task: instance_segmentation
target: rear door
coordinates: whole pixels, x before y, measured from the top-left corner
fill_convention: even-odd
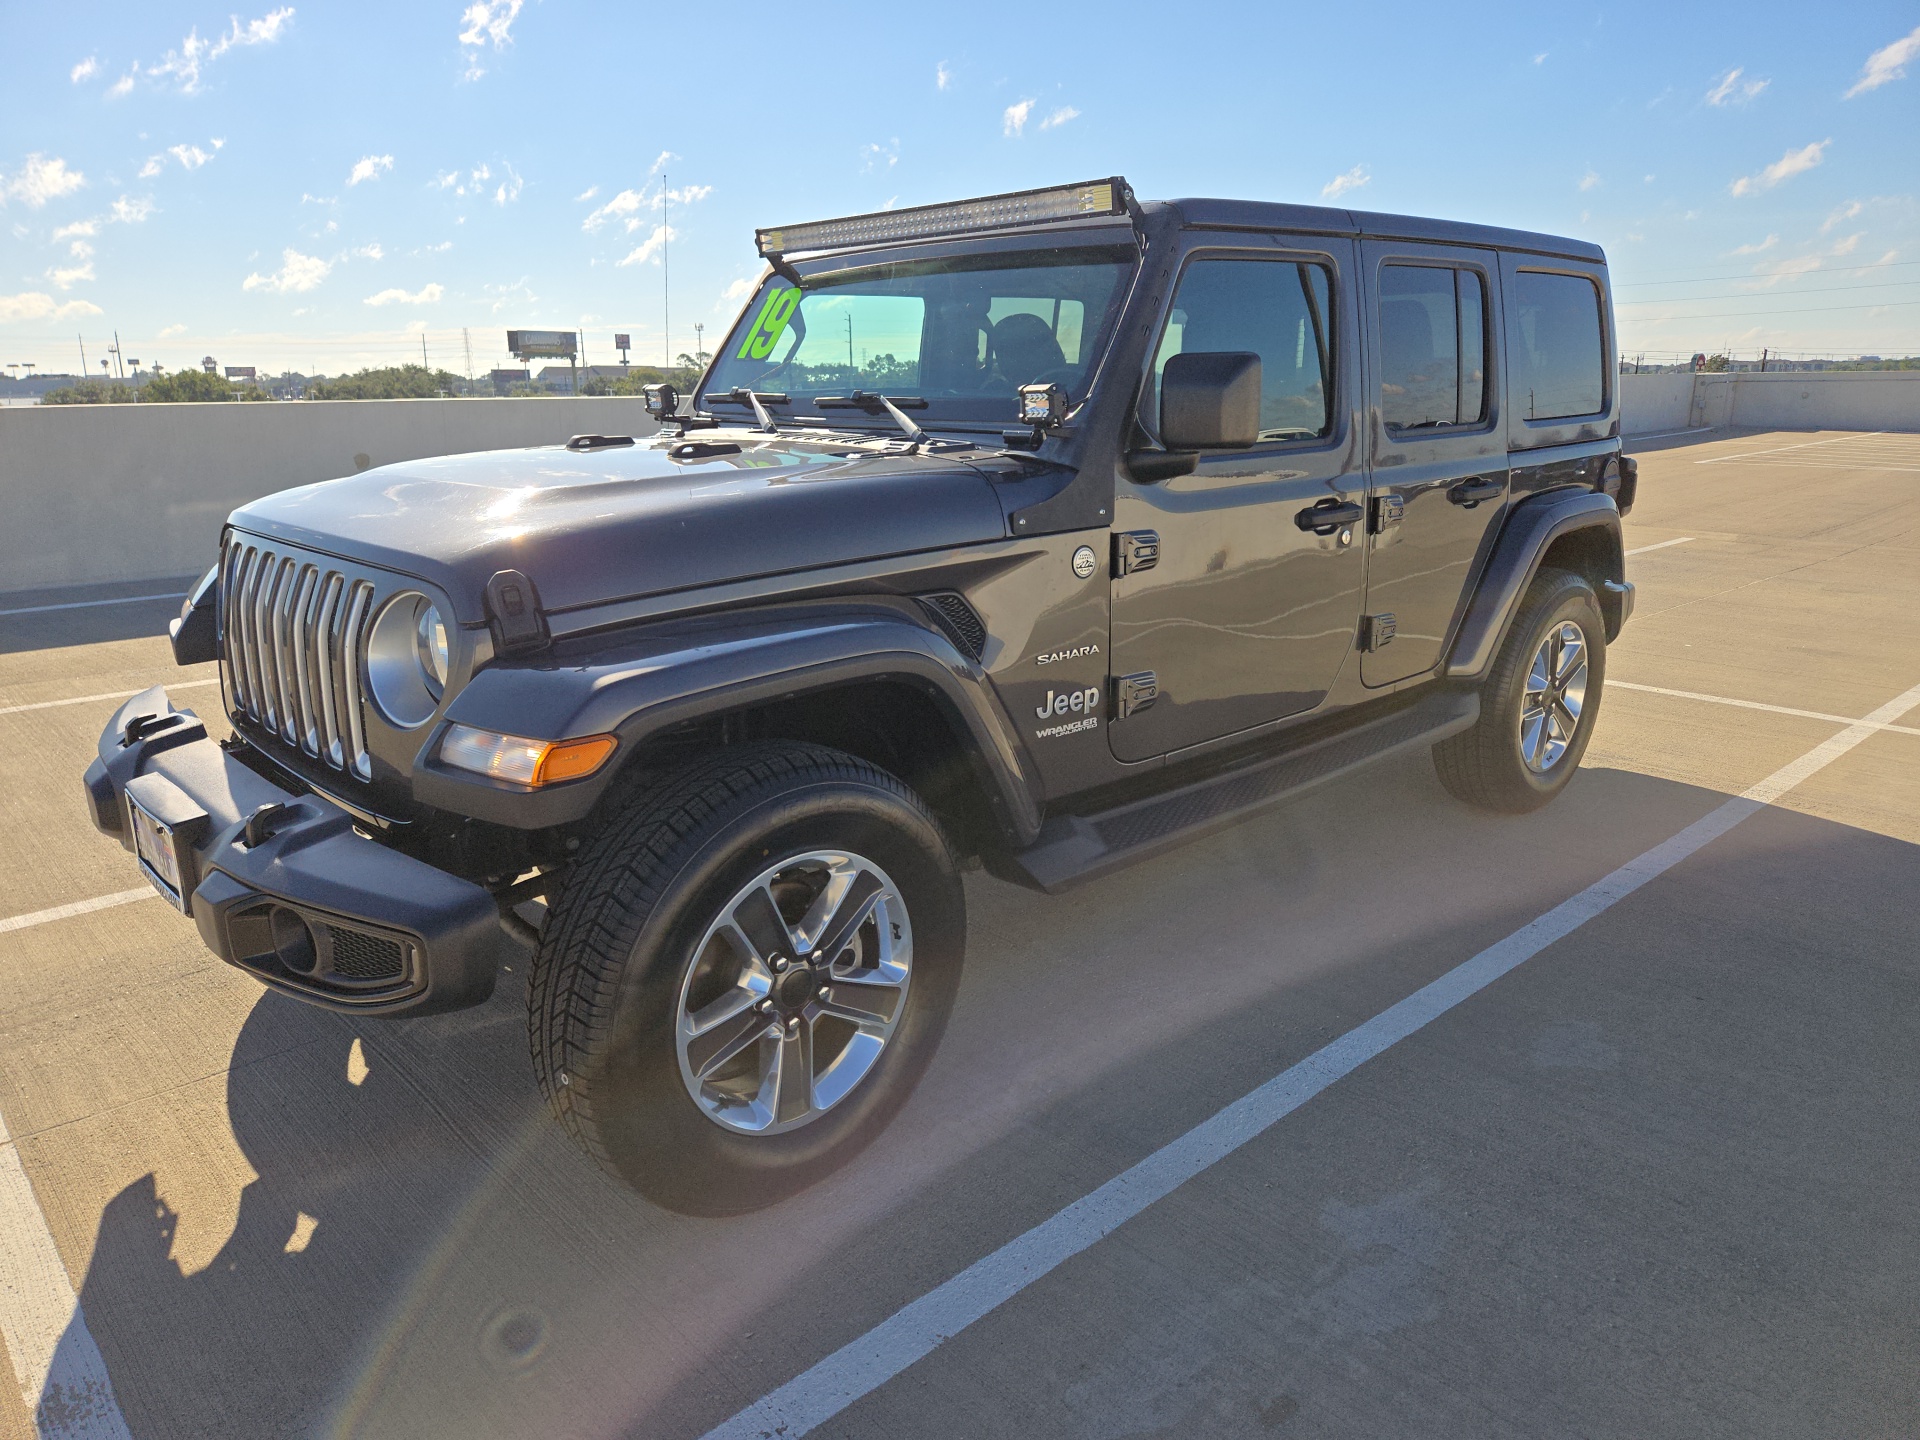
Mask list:
[[[1249,237],[1235,244],[1192,240],[1161,322],[1151,370],[1144,378],[1137,424],[1157,437],[1159,374],[1171,356],[1191,352],[1252,352],[1262,361],[1261,438],[1245,451],[1203,453],[1193,473],[1150,484],[1135,483],[1123,470],[1116,486],[1116,551],[1111,610],[1110,659],[1123,697],[1138,690],[1126,677],[1151,676],[1156,698],[1131,714],[1123,699],[1108,733],[1114,756],[1132,762],[1239,732],[1319,705],[1350,651],[1363,585],[1359,519],[1365,482],[1355,422],[1357,307],[1352,279],[1357,247],[1347,238]],[[1303,526],[1298,516],[1317,507],[1338,522]],[[1154,546],[1150,565],[1127,560],[1148,536]]]
[[[1508,500],[1508,465],[1499,386],[1499,267],[1494,251],[1372,240],[1362,243],[1369,345],[1367,426],[1372,456],[1372,484],[1368,504],[1368,577],[1361,672],[1366,685],[1384,685],[1429,671],[1439,663]]]

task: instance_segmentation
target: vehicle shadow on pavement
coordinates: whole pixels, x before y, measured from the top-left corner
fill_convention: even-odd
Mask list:
[[[599,1173],[548,1121],[525,1060],[523,977],[509,973],[489,1004],[457,1015],[367,1024],[263,995],[238,1036],[227,1081],[227,1119],[257,1177],[242,1191],[234,1230],[208,1264],[187,1274],[174,1256],[175,1218],[148,1174],[106,1204],[80,1302],[138,1440],[271,1435],[693,1436],[1268,1077],[1720,803],[1715,792],[1622,771],[1586,771],[1565,805],[1518,821],[1479,818],[1443,800],[1423,762],[1382,768],[1229,833],[1051,900],[990,882],[969,883],[977,917],[963,998],[933,1072],[894,1127],[848,1169],[782,1206],[731,1221],[692,1220],[655,1209]],[[1418,1106],[1394,1105],[1410,1136],[1385,1142],[1356,1131],[1284,1170],[1282,1191],[1181,1222],[1196,1237],[1254,1230],[1108,1294],[1133,1261],[1097,1251],[1085,1342],[1020,1325],[1010,1353],[997,1316],[956,1344],[1021,1355],[1015,1397],[982,1380],[981,1361],[881,1393],[878,1434],[1246,1435],[1301,1413],[1304,1433],[1437,1433],[1471,1417],[1394,1409],[1393,1361],[1371,1320],[1311,1335],[1313,1265],[1338,1273],[1352,1240],[1324,1217],[1412,1192],[1446,1234],[1492,1234],[1458,1278],[1432,1282],[1391,1328],[1414,1339],[1465,1324],[1494,1352],[1514,1342],[1476,1304],[1532,1310],[1528,1363],[1571,1393],[1649,1357],[1553,1348],[1574,1279],[1537,1230],[1539,1194],[1473,1194],[1489,1145],[1511,1141],[1515,1107],[1573,1105],[1596,1120],[1595,1192],[1622,1211],[1555,1219],[1559,1235],[1602,1224],[1651,1265],[1713,1266],[1680,1236],[1642,1241],[1625,1199],[1601,1182],[1645,1097],[1603,1090],[1638,1075],[1650,1028],[1649,1065],[1702,1046],[1673,1013],[1667,943],[1728,984],[1754,985],[1749,949],[1799,944],[1834,903],[1854,914],[1845,957],[1886,958],[1891,900],[1920,882],[1920,847],[1807,816],[1769,812],[1688,863],[1687,884],[1712,898],[1689,935],[1662,931],[1605,952],[1634,1008],[1546,1020],[1606,1028],[1494,1038],[1470,1054],[1521,1071],[1455,1173],[1439,1142],[1478,1123],[1472,1104],[1423,1139]],[[1770,1365],[1735,1366],[1756,1394],[1810,1379],[1771,1345],[1788,1310],[1745,1317]],[[1620,1336],[1675,1332],[1674,1297],[1647,1291],[1616,1300]],[[1400,908],[1355,924],[1351,879],[1363,864],[1396,876]],[[1712,1122],[1765,1148],[1793,1143],[1741,1109],[1734,1085]],[[1670,1185],[1713,1193],[1725,1178],[1676,1147]],[[1174,1315],[1220,1352],[1150,1355]],[[1162,960],[1184,933],[1197,982],[1169,985]],[[1535,858],[1570,835],[1589,848],[1563,875]],[[1383,1084],[1384,1057],[1315,1106]],[[1492,999],[1558,972],[1549,955],[1495,989]],[[1860,1262],[1844,1225],[1827,1244],[1837,1274]],[[1531,1261],[1502,1258],[1500,1230],[1544,1248]],[[1117,1429],[1107,1392],[1126,1397],[1142,1427]],[[1460,854],[1493,882],[1462,898]],[[1683,1132],[1698,1088],[1658,1121]],[[1771,1016],[1793,971],[1765,971]],[[1870,1149],[1860,1150],[1848,1185],[1874,1184]],[[1577,1063],[1598,1044],[1621,1051],[1620,1065]],[[1208,1179],[1165,1205],[1207,1204]],[[1746,1038],[1707,1030],[1737,1063]],[[1754,852],[1771,887],[1748,897]],[[1730,934],[1718,919],[1744,904],[1752,913]],[[1556,1099],[1556,1087],[1598,1085],[1604,1093]],[[1860,1065],[1886,1059],[1878,1040],[1856,1050]],[[1547,1408],[1536,1434],[1579,1413]],[[1217,1290],[1221,1312],[1185,1313]]]

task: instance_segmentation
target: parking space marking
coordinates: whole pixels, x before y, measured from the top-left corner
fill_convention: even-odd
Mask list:
[[[1666,840],[1242,1097],[1095,1190],[944,1282],[796,1377],[710,1430],[702,1440],[795,1440],[843,1411],[1064,1263],[1259,1135],[1343,1077],[1448,1011],[1712,842],[1920,704],[1918,684]]]
[[[1845,725],[1867,723],[1850,717],[1696,692],[1639,684],[1608,677],[1605,683],[1605,688],[1616,688],[1677,698],[1818,720]],[[1875,728],[1887,732],[1920,736],[1920,728],[1893,724],[1882,724]]]
[[[0,610],[0,617],[44,613],[89,608],[185,598],[189,592],[114,598],[80,602],[73,602]]]
[[[131,1440],[102,1356],[86,1324],[70,1280],[4,1121],[0,1116],[0,1338],[10,1356],[21,1394],[41,1440]]]
[[[1860,432],[1843,434],[1819,440],[1730,455],[1711,456],[1695,460],[1696,464],[1724,463],[1763,456],[1779,454],[1873,438],[1889,432]]]
[[[1715,427],[1703,426],[1673,431],[1623,435],[1622,444],[1630,444],[1640,441],[1708,433]]]
[[[1691,543],[1694,537],[1679,538],[1626,550],[1625,555],[1630,556],[1643,554],[1662,549],[1687,543]]]
[[[142,691],[130,690],[72,697],[64,699],[0,707],[0,716],[78,704],[128,698]],[[210,686],[220,683],[218,677],[208,679],[174,682],[163,682],[169,691],[180,689]]]
[[[0,919],[0,935],[76,916],[151,898],[157,898],[158,892],[149,886],[117,892],[21,915]]]

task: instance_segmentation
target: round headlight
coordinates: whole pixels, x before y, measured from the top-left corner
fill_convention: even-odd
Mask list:
[[[405,591],[386,602],[369,631],[366,648],[366,671],[369,691],[381,714],[394,725],[411,729],[432,720],[445,689],[450,666],[452,633],[435,605],[423,594]]]
[[[429,602],[419,612],[416,622],[416,649],[429,689],[437,699],[444,690],[449,668],[449,643],[447,627],[436,606]]]

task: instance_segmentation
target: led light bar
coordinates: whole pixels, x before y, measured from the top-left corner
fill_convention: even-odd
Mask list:
[[[1095,216],[1126,214],[1127,181],[1117,176],[1107,179],[928,206],[757,230],[755,239],[761,256],[870,245],[885,242],[921,239]]]

